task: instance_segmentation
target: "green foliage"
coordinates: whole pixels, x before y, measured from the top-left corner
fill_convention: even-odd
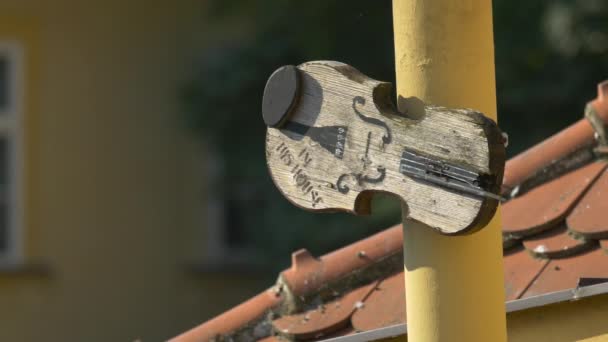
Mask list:
[[[200,63],[200,71],[183,92],[187,124],[218,152],[223,166],[223,179],[215,195],[233,202],[247,241],[253,242],[259,255],[272,262],[277,259],[285,261],[285,256],[295,249],[305,247],[319,254],[399,221],[398,204],[384,197],[373,206],[377,214],[364,220],[343,214],[312,214],[296,208],[287,202],[272,185],[265,165],[264,148],[265,129],[260,112],[262,94],[267,76],[282,64],[297,64],[309,60],[338,60],[352,65],[374,78],[389,81],[394,80],[394,65],[391,2],[387,0],[371,2],[366,0],[300,2],[272,0],[254,1],[210,1],[208,16],[210,46],[205,51]],[[529,0],[525,2],[496,0],[494,7],[498,95],[501,126],[511,135],[510,155],[518,152],[581,117],[584,103],[595,96],[595,83],[608,76],[608,29],[608,9],[602,0],[572,1]]]
[[[509,148],[510,156],[544,139],[549,135],[582,118],[585,103],[596,96],[596,84],[608,77],[608,3],[602,0],[563,1],[530,0],[523,2],[502,0],[494,2],[494,25],[496,52],[497,91],[500,126],[510,134],[512,144]]]

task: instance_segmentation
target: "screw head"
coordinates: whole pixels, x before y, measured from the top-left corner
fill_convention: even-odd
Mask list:
[[[300,89],[300,74],[298,69],[292,65],[288,65],[279,68],[269,77],[264,90],[262,107],[262,111],[264,122],[268,127],[279,128],[289,119],[290,115],[298,100]]]

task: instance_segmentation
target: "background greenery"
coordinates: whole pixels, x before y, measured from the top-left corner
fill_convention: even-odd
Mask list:
[[[391,2],[387,0],[316,1],[310,2],[270,0],[246,1],[242,0],[222,1],[210,1],[210,9],[205,19],[213,29],[206,33],[209,45],[200,61],[199,72],[183,90],[184,117],[188,127],[196,132],[214,154],[220,175],[210,191],[225,204],[229,244],[251,247],[258,261],[273,268],[287,267],[291,251],[304,247],[318,255],[385,228],[399,221],[398,202],[389,198],[380,198],[374,202],[374,215],[363,219],[343,214],[312,214],[296,208],[287,202],[274,187],[267,172],[263,150],[265,130],[260,111],[262,94],[267,77],[279,66],[314,60],[338,60],[354,66],[374,79],[394,81],[394,61]],[[509,156],[515,154],[581,118],[585,102],[595,97],[595,85],[608,76],[608,5],[604,0],[564,1],[531,0],[523,1],[494,0],[497,87],[500,125],[510,136]]]

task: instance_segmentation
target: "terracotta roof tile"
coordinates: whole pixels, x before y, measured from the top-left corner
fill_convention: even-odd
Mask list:
[[[528,297],[547,293],[576,288],[581,278],[608,278],[608,257],[602,249],[596,248],[582,254],[568,258],[550,260],[548,265],[539,275],[526,292],[523,297]]]
[[[556,161],[562,159],[575,152],[583,147],[594,143],[594,131],[588,120],[582,119],[558,133],[526,151],[510,159],[506,164],[503,180],[503,193],[509,192],[528,179]]]
[[[505,253],[503,261],[504,265],[505,287],[506,301],[520,298],[525,292],[540,272],[545,268],[549,261],[542,259],[534,258],[521,246]]]
[[[562,160],[588,146],[595,143],[595,131],[591,121],[588,117],[577,122],[509,160],[506,164],[503,180],[503,193],[509,192],[526,181],[527,179],[540,172],[557,161]],[[608,123],[608,80],[598,83],[597,90],[597,97],[586,105],[594,109],[598,116],[604,123]]]
[[[520,237],[534,234],[549,228],[554,224],[565,217],[588,187],[607,165],[599,162],[590,164],[575,171],[562,176],[533,189],[527,193],[508,202],[503,207],[503,232],[509,234]]]
[[[608,238],[608,172],[604,172],[595,183],[590,191],[588,191],[575,208],[572,213],[567,219],[567,224],[570,230],[589,238]]]
[[[253,324],[253,329],[244,333],[251,339],[255,338],[258,339],[268,336],[270,331],[263,320],[266,314],[272,309],[280,304],[282,299],[274,289],[268,289],[258,295],[209,321],[174,338],[170,341],[189,342],[209,341],[225,335],[231,334],[242,329],[247,326]],[[261,320],[261,324],[254,324]]]
[[[542,258],[557,258],[569,256],[592,248],[597,244],[592,241],[574,237],[567,229],[564,224],[559,227],[555,228],[534,236],[523,241],[524,246],[532,255]]]
[[[318,259],[314,258],[307,250],[296,251],[292,256],[292,267],[281,274],[282,279],[287,283],[293,294],[297,296],[302,296],[341,279],[355,271],[369,267],[393,255],[401,253],[403,235],[401,226],[397,226],[330,253]]]
[[[366,331],[380,328],[401,323],[405,323],[406,316],[404,275],[402,271],[382,281],[370,295],[365,302],[365,305],[354,313],[351,319],[352,326],[357,331]]]
[[[273,321],[272,324],[276,331],[280,334],[300,340],[322,337],[348,326],[351,315],[360,307],[379,282],[376,281],[372,283],[358,288],[334,300],[327,302],[321,302],[312,309],[306,311],[301,313],[282,317]]]
[[[602,145],[601,135],[598,143],[594,139],[594,132],[608,123],[608,82],[598,86],[598,98],[588,104],[588,111],[603,121],[587,117],[509,161],[505,171],[504,190],[516,194],[513,198],[503,205],[503,240],[506,301],[571,289],[583,284],[608,280],[608,202],[608,177],[607,164],[595,155],[599,148],[608,149],[608,145]],[[317,259],[304,249],[293,253],[291,268],[281,273],[276,287],[263,293],[238,307],[176,338],[175,341],[206,341],[219,335],[235,340],[242,338],[272,342],[285,338],[299,340],[314,339],[351,334],[396,324],[405,321],[405,308],[401,225],[394,227]]]

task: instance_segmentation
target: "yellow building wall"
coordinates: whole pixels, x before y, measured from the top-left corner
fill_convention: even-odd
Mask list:
[[[0,272],[0,341],[158,341],[180,333],[253,295],[268,279],[193,274],[187,267],[187,262],[202,261],[204,241],[204,171],[201,152],[179,124],[178,89],[190,75],[202,42],[204,1],[62,0],[0,0],[0,39],[16,39],[24,45],[26,60],[25,119],[25,169],[21,172],[25,188],[24,265],[16,265],[26,271],[31,264],[42,264],[48,272]]]
[[[608,332],[608,295],[601,295],[587,298],[576,301],[560,303],[532,309],[525,310],[508,314],[508,329],[509,341],[521,342],[534,341],[553,341],[557,342],[566,341],[601,341],[606,340]]]

